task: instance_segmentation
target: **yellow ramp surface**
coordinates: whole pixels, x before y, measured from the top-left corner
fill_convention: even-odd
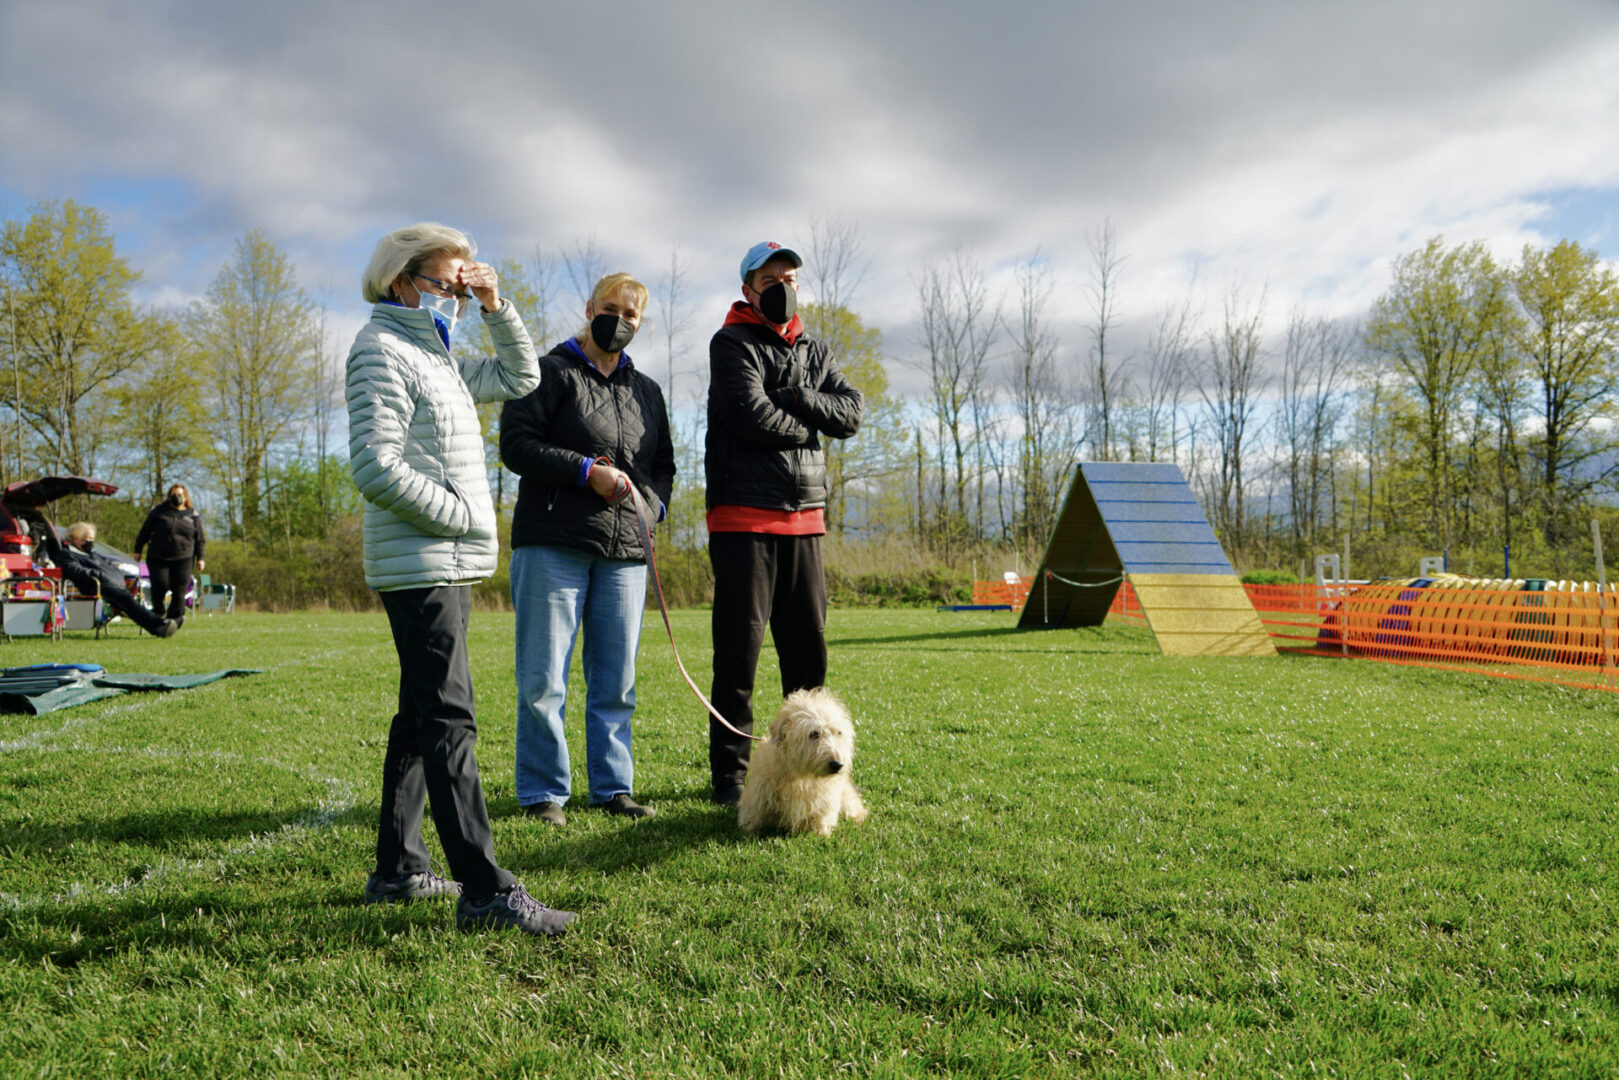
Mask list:
[[[1239,578],[1233,574],[1131,574],[1130,581],[1145,616],[1164,655],[1275,656],[1273,645]]]

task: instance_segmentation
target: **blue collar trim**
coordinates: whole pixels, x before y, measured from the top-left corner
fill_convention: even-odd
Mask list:
[[[593,363],[584,352],[577,338],[570,337],[565,340],[564,345],[571,350],[573,354],[588,365],[594,367]],[[615,371],[622,370],[630,364],[630,357],[626,350],[619,353],[619,361]]]

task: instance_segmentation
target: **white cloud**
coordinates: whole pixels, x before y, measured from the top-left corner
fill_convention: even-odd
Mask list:
[[[1354,314],[1384,287],[1389,261],[1433,233],[1486,241],[1505,256],[1543,236],[1548,191],[1619,188],[1619,17],[1605,2],[1374,2],[1354,5],[1029,3],[827,3],[813,10],[756,5],[495,3],[463,12],[428,3],[139,6],[68,1],[0,10],[0,190],[14,202],[91,193],[127,239],[153,300],[197,296],[247,228],[262,227],[299,262],[304,278],[359,309],[350,285],[378,233],[427,216],[468,226],[489,256],[518,256],[594,237],[613,262],[655,280],[676,241],[691,262],[691,365],[734,290],[739,252],[764,236],[799,244],[812,217],[858,222],[872,266],[857,303],[898,354],[911,350],[915,273],[963,243],[994,267],[1041,248],[1062,282],[1051,311],[1079,341],[1087,235],[1110,216],[1128,256],[1119,301],[1130,332],[1143,337],[1152,311],[1181,293],[1193,268],[1214,296],[1236,279],[1267,286],[1276,314],[1301,301],[1330,314]]]

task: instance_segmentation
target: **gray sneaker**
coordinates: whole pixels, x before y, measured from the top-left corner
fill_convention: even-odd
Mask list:
[[[364,902],[369,903],[409,903],[417,900],[444,897],[460,897],[462,889],[459,883],[440,876],[429,870],[392,878],[383,878],[374,872],[369,876],[364,892]]]
[[[496,929],[509,928],[540,936],[563,936],[569,924],[577,918],[575,913],[553,909],[531,897],[520,883],[479,902],[463,896],[459,903],[456,916],[458,928],[465,929],[487,928]]]

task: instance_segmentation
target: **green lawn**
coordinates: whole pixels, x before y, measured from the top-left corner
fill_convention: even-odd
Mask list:
[[[656,618],[645,628],[636,737],[638,793],[661,813],[634,824],[581,809],[558,831],[519,817],[513,791],[512,617],[475,615],[472,647],[481,712],[480,754],[499,855],[539,898],[582,914],[564,941],[455,932],[451,904],[378,909],[358,903],[372,854],[380,761],[397,671],[381,615],[240,615],[194,621],[176,638],[0,644],[4,664],[93,659],[116,671],[188,672],[253,665],[268,673],[168,695],[134,695],[42,717],[0,716],[0,1076],[482,1075],[508,1077],[1140,1076],[1613,1076],[1619,1069],[1618,871],[1619,697],[1356,661],[1163,659],[1143,629],[1014,633],[1007,615],[837,610],[831,615],[832,679],[860,725],[856,776],[873,816],[831,837],[751,839],[707,799],[705,716],[678,679]],[[678,612],[675,626],[693,674],[707,684],[707,612]],[[759,683],[776,679],[768,651]]]

